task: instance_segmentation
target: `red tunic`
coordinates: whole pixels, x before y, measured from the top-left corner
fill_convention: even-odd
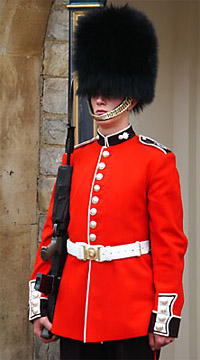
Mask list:
[[[176,167],[174,154],[148,138],[135,136],[129,137],[127,141],[116,140],[112,146],[105,147],[99,144],[97,140],[75,149],[72,159],[73,171],[70,202],[70,222],[68,231],[71,242],[85,242],[92,245],[112,246],[132,243],[149,239],[151,244],[151,253],[137,257],[116,260],[100,263],[88,260],[82,261],[68,254],[61,282],[54,316],[52,332],[58,335],[88,342],[97,342],[109,340],[114,340],[147,335],[148,330],[166,336],[170,335],[177,336],[183,300],[182,277],[187,240],[183,232],[183,216],[178,172]],[[47,220],[43,231],[41,245],[48,245],[52,235],[52,224],[53,192],[49,208]],[[48,274],[50,267],[50,261],[42,262],[39,247],[34,270],[31,280],[35,280],[37,272]],[[96,223],[95,228],[91,228],[90,223],[93,219]],[[66,153],[63,158],[63,163],[66,163]],[[90,240],[96,237],[95,241]]]

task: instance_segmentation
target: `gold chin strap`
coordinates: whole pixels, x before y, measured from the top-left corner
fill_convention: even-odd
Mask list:
[[[90,115],[91,115],[94,120],[107,120],[115,117],[121,114],[128,109],[128,108],[132,103],[132,98],[125,98],[117,107],[110,111],[105,113],[105,114],[100,115],[96,115],[92,112],[92,108],[90,102],[89,100],[88,102],[88,106]]]

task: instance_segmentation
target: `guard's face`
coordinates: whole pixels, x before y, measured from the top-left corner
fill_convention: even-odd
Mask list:
[[[101,115],[112,110],[118,106],[123,100],[124,99],[120,97],[116,98],[107,98],[101,95],[99,95],[95,97],[91,97],[91,103],[94,115]]]

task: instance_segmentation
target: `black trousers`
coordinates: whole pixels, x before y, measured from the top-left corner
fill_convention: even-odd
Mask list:
[[[159,351],[155,352],[151,350],[148,341],[148,335],[143,337],[133,338],[121,340],[113,341],[106,341],[102,343],[83,343],[83,342],[66,338],[60,338],[60,360],[69,360],[73,359],[80,360],[94,360],[110,359],[108,360],[116,359],[123,360],[127,359],[138,360],[159,360]]]

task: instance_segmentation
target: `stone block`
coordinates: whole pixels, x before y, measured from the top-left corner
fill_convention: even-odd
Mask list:
[[[45,177],[41,176],[39,179],[38,184],[38,201],[39,211],[43,213],[47,212],[48,210],[51,195],[55,181],[55,178],[49,177]]]
[[[62,148],[45,148],[41,149],[40,158],[40,171],[41,175],[57,175],[57,172],[58,168],[62,161],[62,157],[64,152],[64,147]]]
[[[0,209],[1,217],[1,223],[10,226],[10,224],[31,224],[36,223],[37,181],[39,163],[38,159],[39,155],[39,95],[38,91],[39,85],[39,75],[40,63],[36,57],[28,58],[20,56],[0,56],[0,66],[1,70],[0,83],[0,88],[2,91],[2,96],[0,100],[1,118],[1,145],[3,150],[0,159],[0,174],[2,183]]]
[[[48,75],[54,77],[67,77],[68,73],[68,43],[55,43],[51,41],[47,41],[45,45],[44,59],[43,63],[44,69],[44,75]]]
[[[14,15],[10,31],[10,35],[8,40],[7,51],[9,53],[13,53],[16,55],[22,54],[32,56],[41,54],[43,41],[47,23],[48,16],[48,12],[40,11],[34,8],[26,8],[18,7],[16,11],[15,15]]]
[[[47,34],[48,37],[52,37],[56,39],[63,40],[68,40],[69,36],[69,12],[67,9],[63,8],[58,9],[54,8],[52,11],[51,15],[50,15],[48,27]]]
[[[67,97],[68,83],[67,79],[55,78],[48,78],[44,80],[44,87],[43,106],[43,110],[50,113],[66,114],[67,112]]]
[[[40,341],[39,339],[35,338],[35,360],[58,360],[60,357],[60,344],[59,340],[55,342],[49,344],[45,344]]]
[[[32,326],[28,321],[28,283],[32,269],[30,269],[31,258],[30,247],[32,239],[30,226],[26,225],[12,226],[0,226],[0,254],[2,254],[1,258],[0,277],[1,278],[0,285],[0,306],[1,310],[0,317],[0,330],[1,334],[0,349],[0,360],[32,360]]]
[[[45,10],[49,11],[53,2],[53,0],[18,0],[18,6],[28,7],[37,8],[41,10]]]
[[[49,349],[49,356],[48,360],[56,360],[60,359],[60,342],[59,340],[55,342],[50,344]]]
[[[67,122],[67,118],[44,118],[43,121],[43,139],[44,143],[51,144],[57,144],[64,145],[65,143],[67,132],[67,127],[66,129]]]
[[[65,6],[69,4],[69,0],[55,0],[55,4],[54,2],[55,6],[60,6],[65,5]]]
[[[39,224],[39,228],[38,241],[40,244],[41,240],[42,231],[46,221],[47,215],[40,215],[38,220]]]

